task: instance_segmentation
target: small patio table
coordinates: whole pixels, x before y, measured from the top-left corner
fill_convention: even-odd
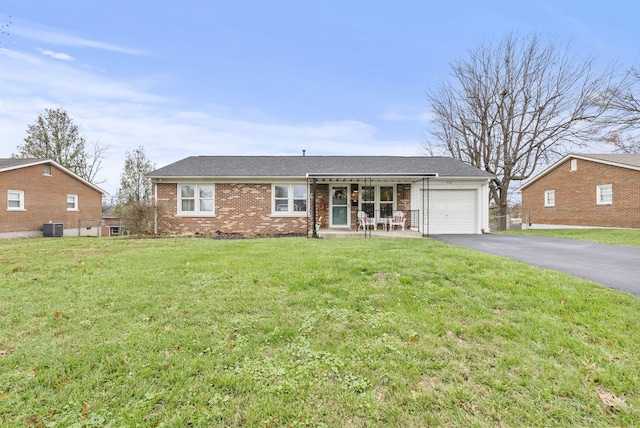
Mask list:
[[[390,229],[390,225],[392,221],[393,220],[389,217],[385,217],[383,218],[378,218],[377,220],[377,224],[382,224],[383,230],[385,231],[389,231]]]

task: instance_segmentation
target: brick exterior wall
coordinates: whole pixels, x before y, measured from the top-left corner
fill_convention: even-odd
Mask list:
[[[51,164],[51,175],[44,175],[44,164],[32,165],[0,173],[0,233],[33,232],[43,230],[42,225],[51,221],[55,223],[64,223],[64,229],[78,228],[78,220],[95,221],[94,227],[98,225],[101,220],[102,206],[102,194]],[[8,200],[8,190],[24,191],[24,205],[25,211],[13,211],[7,210]],[[67,211],[67,194],[78,194],[78,211]]]
[[[272,236],[298,234],[303,235],[309,233],[312,229],[313,216],[293,217],[272,216],[272,201],[271,192],[272,188],[270,183],[255,184],[237,183],[215,183],[215,217],[177,216],[177,192],[178,187],[176,183],[157,183],[157,195],[161,216],[158,222],[158,233],[182,235],[196,234],[207,236],[226,234],[237,234],[251,236]],[[317,184],[317,218],[323,228],[328,228],[330,203],[329,198],[329,184]],[[397,207],[408,215],[411,205],[411,196],[410,185],[399,184],[397,190]],[[357,226],[357,207],[351,207],[351,223],[354,230]],[[313,208],[312,193],[310,189],[308,207],[310,212]]]
[[[175,234],[180,235],[195,234],[208,236],[224,234],[236,234],[252,236],[270,236],[300,234],[306,234],[308,221],[306,216],[298,217],[272,216],[271,201],[271,184],[215,183],[215,216],[210,217],[184,216],[177,216],[177,183],[157,183],[158,202],[162,205],[162,217],[159,222],[158,234]]]
[[[317,220],[320,222],[321,228],[327,228],[329,225],[329,209],[330,205],[329,194],[329,184],[317,184],[317,197],[316,204],[317,216]],[[310,209],[314,208],[313,207],[313,202],[310,203]],[[314,196],[310,194],[311,198]]]
[[[570,158],[522,191],[523,222],[528,218],[531,224],[640,228],[640,171],[605,164],[581,159],[577,159],[577,170],[570,171]],[[596,186],[612,184],[612,205],[596,205]],[[555,207],[544,207],[544,194],[546,190],[555,190]]]

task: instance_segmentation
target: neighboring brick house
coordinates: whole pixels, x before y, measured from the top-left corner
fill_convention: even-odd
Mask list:
[[[125,232],[123,224],[120,220],[119,216],[115,214],[115,207],[111,206],[103,207],[102,215],[101,228],[100,236],[120,236],[125,234]]]
[[[569,154],[518,189],[522,196],[523,228],[578,227],[595,227],[640,228],[640,154]]]
[[[197,156],[186,158],[147,174],[153,182],[153,200],[160,206],[156,230],[160,234],[193,234],[206,235],[229,234],[254,235],[305,235],[314,230],[314,224],[319,223],[322,228],[341,229],[358,229],[358,211],[363,211],[383,227],[399,210],[405,216],[407,228],[427,234],[446,233],[480,233],[488,231],[489,174],[455,159],[442,157],[346,156]]]
[[[102,198],[104,191],[53,161],[48,159],[14,159],[0,158],[0,192],[2,196],[0,206],[0,237],[43,236],[43,224],[57,224],[66,237],[83,235],[98,236],[102,210]]]

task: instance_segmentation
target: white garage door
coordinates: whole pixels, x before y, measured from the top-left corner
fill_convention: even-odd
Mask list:
[[[428,190],[429,198],[429,203],[425,208],[425,220],[424,218],[425,232],[432,234],[473,234],[477,233],[477,205],[476,190]]]

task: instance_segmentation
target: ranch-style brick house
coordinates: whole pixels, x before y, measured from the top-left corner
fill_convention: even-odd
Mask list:
[[[411,230],[425,235],[452,233],[479,234],[489,231],[489,174],[458,160],[446,157],[350,156],[200,156],[188,157],[147,174],[152,180],[153,201],[159,206],[155,231],[160,234],[199,235],[239,234],[252,236],[313,235],[319,229],[354,230],[372,228]]]
[[[522,195],[523,228],[589,227],[640,228],[640,154],[569,154],[551,166],[522,186],[518,190]]]
[[[59,164],[49,159],[24,159],[0,158],[0,194],[2,195],[0,207],[0,238],[38,236],[50,236],[46,232],[53,231],[51,236],[77,236],[81,235],[98,236],[98,228],[101,220],[103,190],[73,173]]]

